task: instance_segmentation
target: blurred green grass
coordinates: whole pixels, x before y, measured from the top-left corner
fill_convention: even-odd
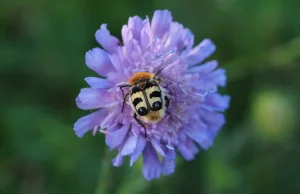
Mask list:
[[[300,62],[300,30],[298,9],[300,2],[295,0],[267,0],[263,1],[233,0],[179,0],[147,1],[129,0],[116,3],[112,1],[76,0],[71,2],[30,0],[26,1],[15,0],[11,1],[3,0],[0,4],[0,85],[1,91],[0,104],[1,110],[0,127],[0,193],[50,193],[116,193],[120,194],[149,193],[192,193],[219,194],[300,193],[300,153],[299,134],[300,121],[296,118],[299,114]],[[185,162],[179,157],[175,174],[149,182],[143,180],[140,163],[131,168],[127,165],[117,168],[107,165],[115,153],[109,153],[102,135],[93,136],[89,133],[82,139],[77,138],[73,131],[73,123],[81,116],[89,113],[79,110],[74,103],[80,88],[87,86],[83,77],[97,75],[84,65],[84,56],[86,51],[98,45],[94,39],[94,33],[102,23],[107,23],[112,34],[119,37],[122,25],[127,22],[129,16],[138,15],[142,17],[152,16],[154,9],[171,9],[175,20],[194,31],[197,43],[209,36],[217,46],[217,52],[213,55],[228,72],[228,86],[222,92],[231,94],[231,107],[226,113],[227,123],[215,141],[215,145],[207,151],[199,154],[194,161]]]

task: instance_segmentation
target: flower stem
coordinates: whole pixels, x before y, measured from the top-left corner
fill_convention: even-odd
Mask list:
[[[101,164],[99,173],[98,178],[98,182],[97,186],[95,190],[95,194],[105,194],[109,192],[110,182],[111,177],[110,175],[110,171],[112,164],[111,166],[110,155],[111,155],[109,150],[107,149],[106,148],[103,159],[101,160]]]

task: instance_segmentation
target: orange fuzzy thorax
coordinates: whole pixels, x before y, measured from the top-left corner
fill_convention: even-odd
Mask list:
[[[137,82],[137,81],[151,79],[154,77],[154,74],[147,72],[138,72],[134,74],[129,80],[129,84],[133,84]]]

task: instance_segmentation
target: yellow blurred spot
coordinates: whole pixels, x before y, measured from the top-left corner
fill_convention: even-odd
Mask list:
[[[285,140],[290,134],[295,125],[295,113],[293,109],[294,105],[291,97],[284,93],[277,91],[265,91],[260,93],[255,97],[254,102],[252,106],[252,116],[254,125],[254,129],[257,134],[263,138],[269,138],[275,140]]]

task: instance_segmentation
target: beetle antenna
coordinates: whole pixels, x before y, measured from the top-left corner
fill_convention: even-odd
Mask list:
[[[159,70],[155,73],[154,78],[164,70],[166,68],[163,68]]]
[[[164,57],[158,60],[161,60],[163,62],[166,58],[167,56],[175,52],[174,51],[172,48],[171,50],[164,54],[166,55],[162,56]],[[165,69],[166,68],[161,68],[163,69],[157,70],[159,71],[155,73],[154,78]]]

